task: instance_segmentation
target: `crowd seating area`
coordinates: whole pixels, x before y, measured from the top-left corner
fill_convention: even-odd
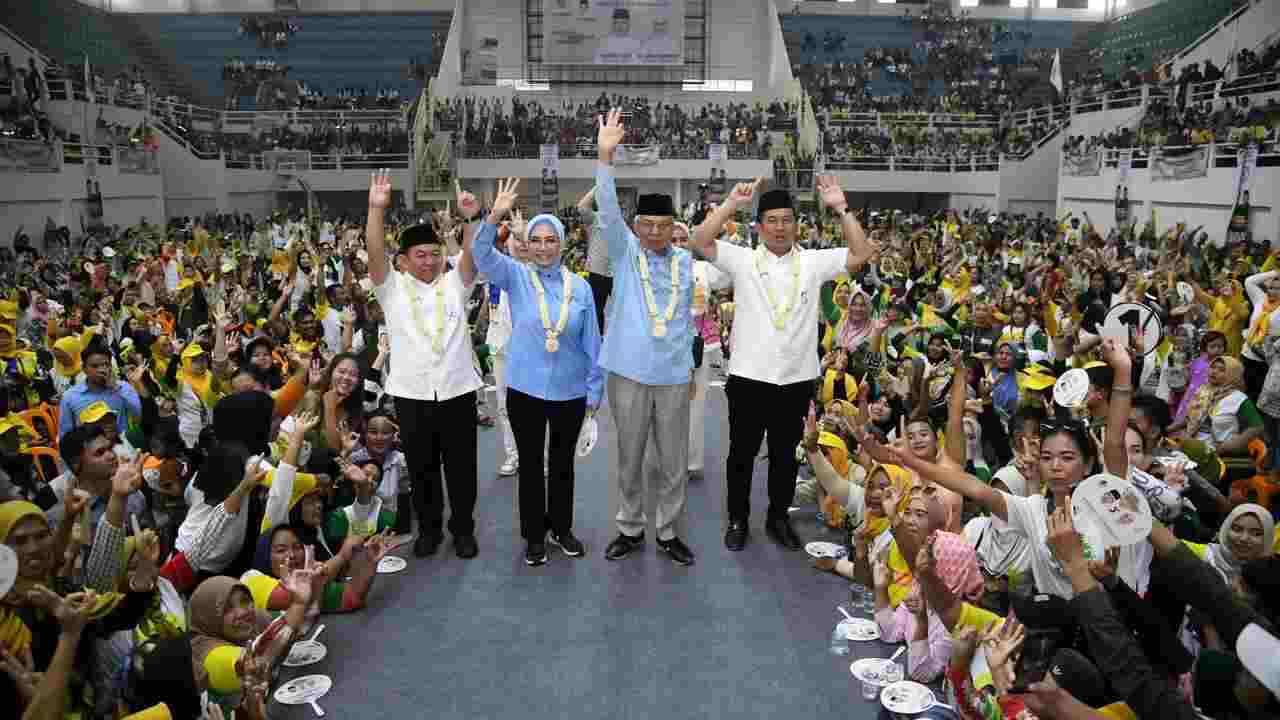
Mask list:
[[[629,115],[627,145],[662,145],[662,157],[707,158],[709,143],[726,144],[729,157],[769,157],[772,142],[769,131],[783,125],[795,114],[781,102],[746,104],[707,104],[695,107],[659,102],[652,104],[645,98],[603,95],[594,103],[567,103],[553,108],[535,101],[525,102],[515,99],[511,106],[470,98],[441,102],[434,108],[437,129],[457,131],[453,135],[459,157],[536,157],[539,144],[560,144],[562,157],[571,157],[578,153],[593,153],[598,112],[610,107],[622,107]]]
[[[1223,18],[1249,0],[1165,0],[1159,3],[1119,17],[1101,27],[1094,43],[1102,71],[1108,77],[1114,78],[1122,75],[1132,68],[1144,71],[1152,69],[1156,64],[1188,46]]]
[[[449,13],[416,13],[410,14],[342,15],[307,15],[284,49],[261,49],[251,36],[238,34],[242,18],[220,15],[160,15],[146,19],[154,34],[182,41],[169,44],[178,61],[188,67],[196,80],[213,89],[216,96],[239,98],[239,109],[254,109],[261,79],[256,71],[259,63],[243,61],[256,72],[252,75],[227,74],[227,66],[246,56],[259,57],[272,76],[286,73],[292,92],[286,100],[289,106],[326,107],[355,104],[361,107],[374,107],[390,93],[407,99],[416,96],[420,77],[430,72],[442,53],[451,18]],[[297,93],[299,81],[309,92]]]

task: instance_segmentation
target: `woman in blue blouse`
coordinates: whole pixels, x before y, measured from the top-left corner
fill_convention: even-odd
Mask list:
[[[572,533],[575,447],[584,418],[599,406],[603,390],[603,374],[597,362],[601,341],[593,296],[587,281],[562,266],[561,255],[565,237],[564,225],[552,214],[534,216],[527,226],[527,264],[495,251],[496,228],[517,201],[518,178],[499,183],[499,191],[489,216],[475,234],[472,252],[477,270],[486,275],[491,284],[508,292],[512,329],[507,348],[507,409],[519,456],[529,458],[541,457],[548,425],[550,430],[547,476],[538,462],[521,463],[518,473],[521,531],[526,543],[525,562],[532,567],[545,564],[547,538],[571,557],[581,557],[586,549]]]

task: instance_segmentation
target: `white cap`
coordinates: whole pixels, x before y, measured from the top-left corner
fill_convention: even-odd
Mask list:
[[[1239,634],[1236,644],[1237,655],[1246,669],[1276,697],[1280,699],[1280,639],[1270,633],[1255,623],[1251,623]]]
[[[102,255],[107,258],[112,258],[116,256],[116,252],[111,246],[107,246],[102,248]]]

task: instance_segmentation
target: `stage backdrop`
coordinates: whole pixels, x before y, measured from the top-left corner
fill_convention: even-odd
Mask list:
[[[543,44],[543,64],[601,65],[682,65],[684,61],[683,45],[684,33],[684,0],[545,0],[543,7],[546,40]]]

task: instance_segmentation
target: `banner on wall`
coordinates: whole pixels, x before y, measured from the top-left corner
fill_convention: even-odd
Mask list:
[[[1251,145],[1246,149],[1238,150],[1235,187],[1235,200],[1225,236],[1227,245],[1232,246],[1246,243],[1250,240],[1251,224],[1250,184],[1257,165],[1258,149],[1257,145]]]
[[[1151,165],[1151,177],[1153,181],[1172,181],[1207,176],[1209,151],[1208,147],[1196,147],[1185,150],[1179,150],[1174,152],[1160,151],[1153,153],[1150,161]]]
[[[554,172],[558,175],[560,168],[559,144],[545,144],[540,146],[540,154],[542,170]]]
[[[615,165],[656,165],[660,160],[660,145],[619,145],[615,154]]]
[[[558,185],[558,171],[547,169],[545,166],[542,171],[542,175],[540,187],[540,203],[541,211],[547,213],[554,213],[558,211],[559,188]]]
[[[1070,176],[1098,176],[1101,171],[1101,160],[1099,152],[1095,151],[1080,155],[1065,155],[1063,159],[1064,173]]]
[[[544,0],[542,63],[546,64],[597,65],[682,65],[684,61],[683,45],[684,33],[684,0]]]
[[[720,143],[712,143],[708,145],[708,158],[712,163],[723,164],[728,158],[727,145]]]

